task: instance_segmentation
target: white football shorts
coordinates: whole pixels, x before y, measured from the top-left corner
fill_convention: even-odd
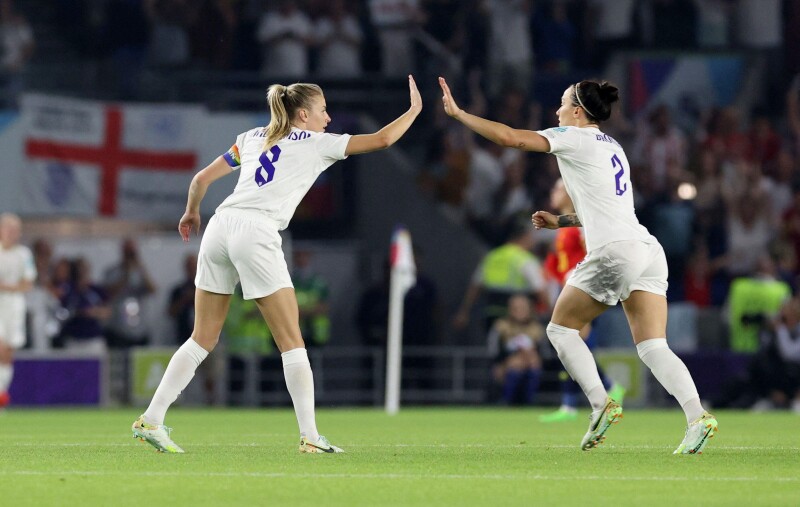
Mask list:
[[[215,214],[210,220],[204,232],[198,256],[198,265],[195,283],[196,287],[210,292],[224,294],[233,294],[237,283],[241,281],[242,291],[244,299],[255,299],[270,295],[282,288],[294,288],[282,250],[282,240],[276,223],[260,211],[226,208]]]
[[[589,294],[593,299],[610,306],[616,305],[620,301],[625,301],[633,291],[640,290],[665,296],[668,288],[668,267],[663,247],[658,243],[647,243],[635,240],[613,242],[605,245],[589,253],[584,260],[577,265],[568,279],[567,283]]]
[[[25,323],[26,311],[24,298],[17,298],[15,293],[11,295],[0,295],[0,342],[11,348],[16,349],[22,348],[25,344],[26,340],[26,328]]]

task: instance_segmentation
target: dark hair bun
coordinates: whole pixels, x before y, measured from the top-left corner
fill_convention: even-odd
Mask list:
[[[619,91],[617,87],[606,81],[599,82],[591,80],[585,80],[577,83],[575,93],[575,102],[582,105],[588,116],[595,121],[606,121],[611,115],[611,105],[619,100]],[[577,88],[580,88],[580,97],[576,97],[578,92]]]
[[[599,85],[598,94],[601,101],[609,106],[619,100],[619,91],[617,87],[606,81],[604,81]]]

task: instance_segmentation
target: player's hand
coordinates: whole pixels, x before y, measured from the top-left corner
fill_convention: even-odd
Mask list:
[[[196,235],[199,234],[201,223],[201,218],[199,212],[186,212],[180,220],[178,230],[184,242],[188,242],[190,235],[193,229]]]
[[[537,211],[532,215],[531,220],[533,224],[536,229],[540,229],[544,228],[549,229],[558,229],[558,217],[546,211]]]
[[[422,109],[422,101],[421,96],[414,79],[412,75],[408,75],[409,80],[410,102],[410,109],[420,112]]]
[[[445,112],[450,116],[456,118],[461,112],[461,110],[456,103],[452,95],[448,85],[443,77],[439,77],[439,84],[442,89],[443,93],[442,99]]]

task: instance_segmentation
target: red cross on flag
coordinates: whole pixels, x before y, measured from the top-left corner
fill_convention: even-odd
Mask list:
[[[115,216],[128,219],[157,220],[177,220],[185,206],[186,192],[192,175],[198,168],[198,133],[204,111],[201,107],[169,104],[131,104],[107,103],[41,95],[26,95],[22,101],[22,115],[25,132],[25,155],[29,162],[25,177],[25,190],[38,208],[60,214]]]

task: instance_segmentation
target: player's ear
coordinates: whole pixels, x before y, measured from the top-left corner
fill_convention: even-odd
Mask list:
[[[299,109],[298,114],[301,121],[305,123],[308,119],[308,113],[306,109]]]

